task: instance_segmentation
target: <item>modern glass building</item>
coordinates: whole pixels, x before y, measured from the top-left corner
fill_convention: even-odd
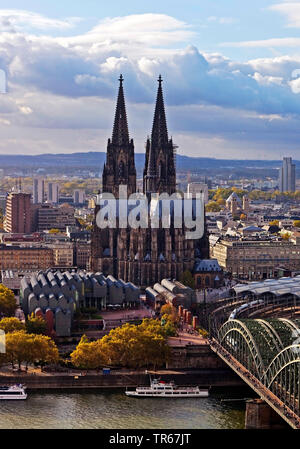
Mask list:
[[[295,164],[292,163],[292,158],[290,157],[287,157],[283,158],[283,164],[281,168],[279,170],[279,190],[282,192],[294,192],[296,187],[296,175]]]

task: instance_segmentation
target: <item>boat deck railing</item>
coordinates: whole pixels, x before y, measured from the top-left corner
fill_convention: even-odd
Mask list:
[[[176,390],[176,391],[180,390],[189,391],[193,391],[193,392],[199,389],[198,387],[159,387],[155,386],[153,387],[137,387],[137,390],[140,391],[147,391],[151,390],[160,391],[171,391]]]

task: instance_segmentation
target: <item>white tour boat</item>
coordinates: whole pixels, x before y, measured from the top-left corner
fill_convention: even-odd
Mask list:
[[[139,397],[147,397],[180,398],[184,397],[186,398],[205,397],[209,397],[209,389],[201,389],[197,386],[198,387],[183,387],[175,386],[174,382],[167,383],[159,380],[159,379],[150,380],[150,387],[138,387],[132,391],[126,390],[125,394],[128,396]]]
[[[4,386],[0,387],[0,400],[20,400],[25,399],[27,398],[27,394],[25,392],[25,387],[24,386],[20,384],[21,385]]]

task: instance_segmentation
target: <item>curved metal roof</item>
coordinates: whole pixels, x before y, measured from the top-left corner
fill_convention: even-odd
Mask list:
[[[247,284],[238,284],[231,288],[235,291],[235,293],[238,295],[244,292],[250,292],[256,295],[264,294],[269,293],[275,294],[276,296],[290,293],[299,296],[300,294],[300,276],[297,276],[293,278],[288,277],[286,278],[281,278],[277,280],[267,280],[259,282],[251,282]]]

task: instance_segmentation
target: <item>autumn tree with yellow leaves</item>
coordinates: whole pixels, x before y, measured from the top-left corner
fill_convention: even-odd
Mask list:
[[[25,362],[27,370],[28,363],[37,363],[42,366],[45,363],[56,363],[59,359],[59,355],[58,350],[53,340],[46,336],[42,335],[28,334],[22,330],[16,331],[6,334],[6,350],[5,354],[1,354],[1,363],[11,363],[13,369],[16,363],[21,371],[21,364]]]
[[[154,367],[163,366],[167,360],[169,355],[169,348],[166,341],[165,331],[158,320],[146,319],[139,325],[135,325],[127,323],[121,327],[111,330],[109,334],[94,342],[88,342],[85,336],[71,354],[71,359],[74,366],[85,369],[99,369],[102,365],[119,366],[133,368],[144,367]]]
[[[35,316],[34,312],[27,318],[26,323],[26,329],[27,333],[38,334],[46,334],[47,329],[47,325],[45,319],[44,319],[40,316]]]
[[[176,308],[171,304],[166,304],[161,307],[160,313],[161,315],[161,320],[163,327],[164,332],[166,336],[175,336],[176,334],[176,329],[178,325],[179,321],[179,317]]]
[[[25,330],[25,326],[18,318],[14,317],[5,317],[7,318],[3,318],[0,322],[0,329],[4,331],[6,333],[5,334],[13,332],[22,330],[24,331]]]
[[[73,365],[79,368],[86,369],[98,369],[102,366],[106,364],[107,360],[103,346],[100,339],[94,342],[90,342],[84,334],[81,339],[75,351],[71,354],[71,358]]]
[[[0,315],[9,317],[14,315],[17,308],[16,300],[13,291],[9,289],[2,284],[0,284]]]

